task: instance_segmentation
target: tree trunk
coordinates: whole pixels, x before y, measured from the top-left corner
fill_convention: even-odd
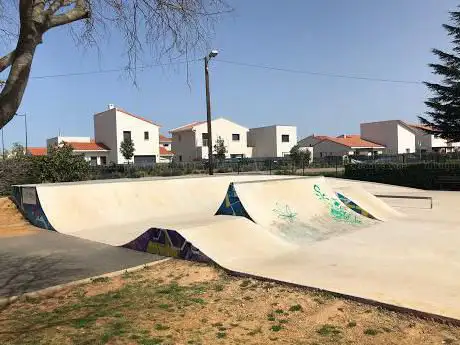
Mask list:
[[[13,61],[11,65],[9,75],[4,87],[0,95],[0,128],[3,128],[14,116],[21,103],[28,80],[35,51],[37,45],[41,43],[42,37],[42,31],[40,27],[41,24],[25,17],[33,16],[29,8],[21,12],[21,29],[16,49],[15,49]]]

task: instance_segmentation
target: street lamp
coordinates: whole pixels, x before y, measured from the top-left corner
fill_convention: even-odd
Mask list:
[[[209,78],[209,74],[208,65],[210,60],[218,55],[218,50],[212,50],[208,55],[204,57],[205,69],[205,75],[206,97],[207,119],[207,125],[208,139],[207,143],[208,145],[208,157],[209,171],[209,175],[213,175],[213,164],[212,143],[212,139],[211,116],[211,104],[210,99]]]

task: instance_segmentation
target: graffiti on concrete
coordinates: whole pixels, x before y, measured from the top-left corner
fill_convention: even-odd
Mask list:
[[[326,193],[322,192],[319,185],[315,184],[313,188],[316,196],[319,200],[327,204],[329,209],[329,213],[332,218],[337,221],[344,222],[352,224],[362,224],[361,220],[354,214],[348,210],[348,208],[341,203],[337,198],[327,196]]]
[[[368,218],[376,220],[378,218],[376,218],[368,212],[362,208],[354,202],[342,194],[337,192],[336,194],[342,203],[355,212],[359,214]]]
[[[35,188],[29,187],[13,186],[13,200],[24,215],[32,224],[38,227],[43,229],[55,231],[55,230],[48,220],[43,210]],[[22,194],[25,192],[27,193],[27,198]],[[31,193],[33,193],[34,198],[31,197]],[[33,199],[34,203],[27,203],[32,201]]]
[[[276,208],[272,211],[276,214],[278,218],[291,223],[295,221],[297,217],[297,213],[292,210],[289,206],[290,205],[285,205],[283,206],[278,203],[276,203]]]
[[[233,183],[231,183],[228,188],[225,198],[221,205],[215,214],[216,215],[225,215],[240,216],[248,218],[250,220],[252,220],[242,204],[238,196]]]
[[[179,258],[192,261],[207,262],[211,260],[176,231],[158,228],[151,228],[132,241],[122,246],[122,247],[138,251],[165,256]]]

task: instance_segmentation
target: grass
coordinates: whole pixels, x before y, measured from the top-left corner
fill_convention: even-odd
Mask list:
[[[169,328],[171,327],[160,324],[155,324],[155,325],[154,329],[157,330],[161,331],[171,329]]]
[[[374,336],[380,333],[381,332],[375,329],[369,328],[368,328],[363,331],[364,334],[370,336]]]
[[[328,324],[324,324],[326,325],[321,326],[317,331],[318,334],[322,336],[336,336],[340,334],[341,334],[341,330],[336,326]]]
[[[274,325],[270,327],[270,330],[274,332],[278,332],[284,328],[280,325]]]
[[[227,335],[226,332],[218,332],[216,335],[218,339],[226,338]]]
[[[173,260],[127,276],[113,277],[108,281],[96,281],[58,293],[53,297],[42,297],[38,299],[22,299],[10,306],[0,310],[0,345],[122,344],[144,345],[199,344],[240,344],[285,343],[303,345],[340,343],[345,344],[357,343],[357,332],[360,336],[358,343],[365,345],[376,344],[420,345],[428,343],[449,343],[450,339],[460,339],[460,329],[440,325],[395,313],[380,313],[376,308],[349,301],[345,304],[338,298],[325,294],[305,291],[271,283],[268,289],[265,283],[227,276],[215,268],[203,265]],[[258,287],[257,295],[241,289],[250,287]],[[357,326],[373,324],[386,326],[363,328]],[[191,276],[177,281],[178,276],[186,277],[189,271]],[[315,303],[315,298],[321,299],[322,305]]]
[[[290,312],[302,311],[303,309],[301,305],[298,304],[291,306],[289,309]]]

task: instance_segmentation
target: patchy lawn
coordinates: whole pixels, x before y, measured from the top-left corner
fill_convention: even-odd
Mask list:
[[[0,311],[0,345],[10,345],[121,344],[145,345],[164,344],[306,344],[310,345],[331,344],[460,344],[460,329],[418,319],[345,300],[337,299],[330,295],[314,293],[265,282],[230,277],[218,269],[201,264],[172,260],[143,270],[109,279],[99,279],[89,284],[63,291],[52,297],[19,301]]]

